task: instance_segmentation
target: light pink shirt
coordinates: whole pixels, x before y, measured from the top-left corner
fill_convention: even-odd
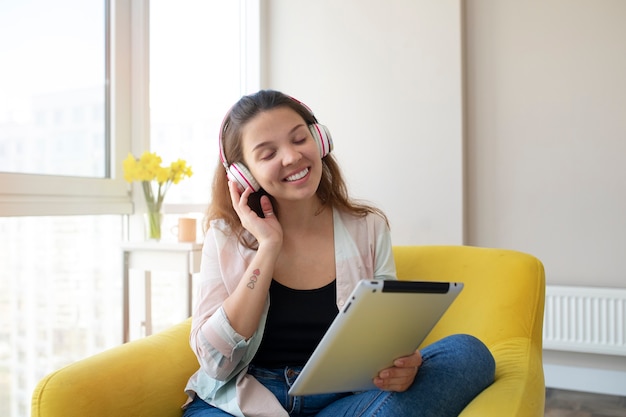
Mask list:
[[[273,394],[246,372],[248,366],[258,349],[262,337],[269,306],[269,295],[259,327],[254,335],[247,340],[236,332],[231,326],[222,307],[223,301],[233,292],[255,255],[255,251],[245,248],[222,220],[214,220],[211,224],[204,242],[201,269],[201,283],[192,321],[190,344],[200,363],[200,368],[189,380],[185,390],[191,396],[195,394],[211,404],[236,416],[254,417],[259,416],[276,417],[288,415]],[[337,307],[341,309],[357,282],[362,279],[397,279],[389,229],[383,218],[373,213],[360,218],[333,209],[337,294]]]

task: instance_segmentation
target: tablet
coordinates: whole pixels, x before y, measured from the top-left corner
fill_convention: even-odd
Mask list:
[[[374,389],[373,379],[381,370],[392,366],[395,359],[412,354],[426,337],[463,288],[463,283],[383,280],[362,280],[358,284],[305,365],[289,391],[289,395],[295,396],[327,393],[352,392]]]

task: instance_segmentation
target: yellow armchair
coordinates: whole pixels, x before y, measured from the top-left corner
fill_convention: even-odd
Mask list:
[[[394,251],[399,279],[451,280],[465,282],[465,288],[428,337],[425,345],[450,334],[469,333],[481,339],[491,350],[496,360],[496,381],[467,406],[460,417],[527,417],[542,416],[544,412],[545,390],[542,363],[542,333],[545,281],[543,265],[533,256],[515,251],[459,246],[396,246]],[[70,365],[48,375],[39,382],[33,394],[31,417],[139,417],[144,416],[181,417],[181,406],[186,399],[183,389],[189,376],[199,367],[188,343],[190,319],[157,334],[122,345]]]
[[[398,278],[414,280],[445,280],[465,282],[464,289],[423,343],[427,345],[450,334],[463,333],[474,335],[484,342],[492,353],[496,362],[496,381],[471,402],[461,413],[461,417],[532,417],[544,415],[545,399],[545,387],[542,358],[542,337],[545,294],[545,275],[542,263],[536,257],[516,251],[460,246],[426,246],[414,247],[394,247]]]

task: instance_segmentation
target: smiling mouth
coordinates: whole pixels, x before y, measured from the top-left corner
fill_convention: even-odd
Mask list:
[[[286,178],[285,181],[289,182],[296,181],[304,177],[308,174],[309,170],[309,168],[306,168],[301,171]]]

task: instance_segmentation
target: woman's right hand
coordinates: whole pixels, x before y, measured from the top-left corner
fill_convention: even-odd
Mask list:
[[[228,185],[233,206],[244,228],[250,232],[259,242],[259,247],[269,245],[273,246],[279,249],[282,245],[283,233],[282,227],[279,222],[274,213],[270,199],[266,196],[262,196],[260,202],[265,218],[260,217],[252,210],[248,204],[248,199],[253,190],[249,186],[241,193],[236,183],[229,181]]]

